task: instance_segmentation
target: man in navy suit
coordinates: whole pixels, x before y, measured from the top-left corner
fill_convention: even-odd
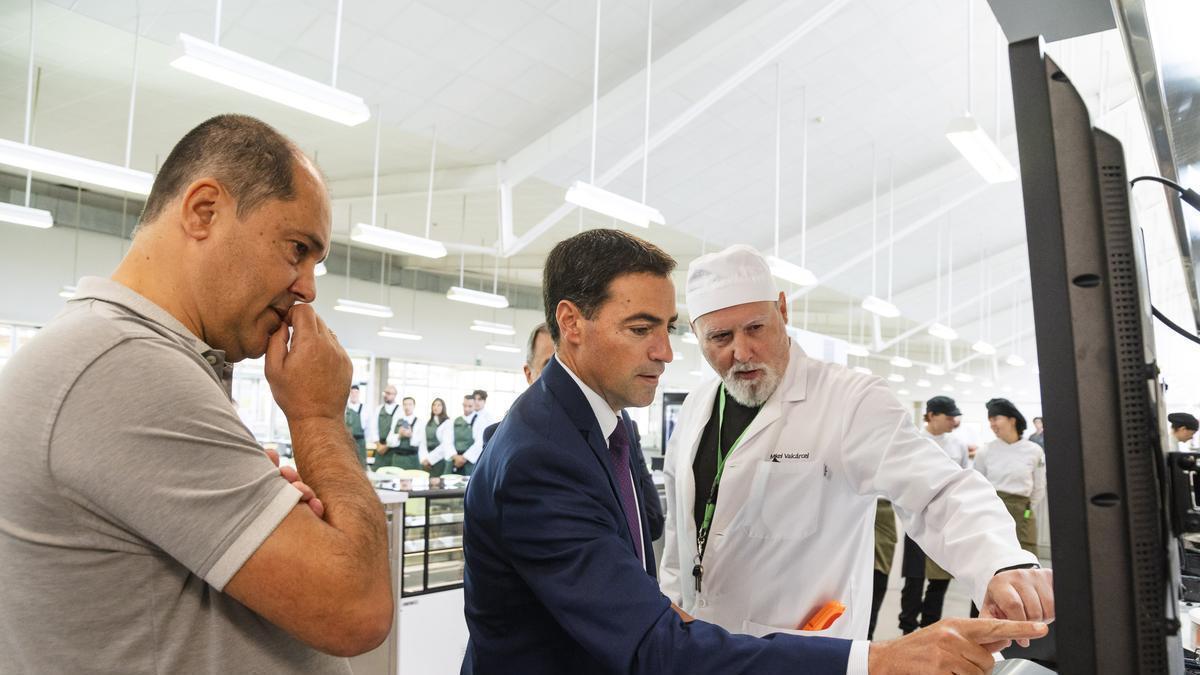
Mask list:
[[[668,334],[675,320],[675,293],[670,277],[676,261],[650,243],[616,230],[591,230],[559,243],[546,260],[543,287],[548,329],[558,349],[537,382],[515,402],[477,466],[467,491],[464,530],[466,619],[471,635],[462,669],[464,674],[659,673],[979,673],[989,672],[994,660],[983,644],[1044,635],[1045,625],[995,620],[949,620],[892,642],[879,643],[779,634],[758,638],[731,634],[717,626],[690,619],[659,591],[640,489],[630,459],[632,442],[622,409],[651,403],[666,363],[673,359]]]

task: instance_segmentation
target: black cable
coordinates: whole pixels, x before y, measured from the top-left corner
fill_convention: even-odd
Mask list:
[[[1142,181],[1151,181],[1156,182],[1171,188],[1178,192],[1181,199],[1200,212],[1200,194],[1194,190],[1183,186],[1173,181],[1158,176],[1146,175],[1137,177],[1130,181],[1131,187]]]
[[[1153,316],[1170,328],[1184,337],[1196,343],[1200,344],[1200,338],[1184,329],[1176,324],[1168,318],[1156,307],[1152,306],[1152,310]]]

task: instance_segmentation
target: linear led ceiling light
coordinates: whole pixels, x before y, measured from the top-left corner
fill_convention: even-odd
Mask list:
[[[419,341],[423,339],[423,336],[412,332],[386,327],[381,327],[377,334],[381,337],[413,341]]]
[[[933,337],[947,341],[957,340],[958,334],[954,329],[939,323],[933,323],[926,332]]]
[[[847,343],[846,349],[846,353],[851,356],[862,357],[868,357],[870,354],[869,350],[865,345],[854,343]]]
[[[354,226],[351,237],[356,242],[394,252],[415,255],[435,259],[442,258],[447,255],[447,249],[441,242],[401,232],[363,223],[359,223]]]
[[[900,311],[894,304],[873,295],[865,298],[861,305],[863,309],[884,318],[895,318],[900,316]]]
[[[96,186],[143,196],[149,195],[154,179],[152,174],[77,156],[0,138],[0,164]]]
[[[658,210],[636,201],[608,191],[583,181],[575,181],[567,191],[565,200],[574,205],[609,216],[632,225],[647,228],[652,223],[664,225],[666,220]]]
[[[813,286],[818,284],[818,280],[814,273],[807,269],[776,256],[765,256],[771,272],[775,277],[798,286]]]
[[[928,379],[922,378],[917,380],[916,386],[923,388],[927,388],[931,386],[931,382]]]
[[[515,328],[507,324],[478,320],[473,320],[470,330],[478,332],[507,336],[515,335]]]
[[[925,367],[925,372],[930,375],[937,376],[941,376],[945,375],[945,370],[941,367],[933,365]]]
[[[781,188],[781,145],[782,141],[781,104],[781,88],[780,63],[776,63],[774,182],[774,201],[773,205],[774,223],[774,253],[766,258],[772,275],[784,281],[800,286],[815,286],[818,282],[817,277],[803,265],[794,264],[780,257],[780,210]],[[801,262],[806,261],[806,233],[805,204],[802,203],[801,232]],[[807,154],[807,140],[805,140],[803,164],[805,168],[804,180],[806,180]],[[807,130],[806,113],[802,111],[801,120],[805,120],[805,133]],[[802,200],[806,198],[806,192],[802,185]]]
[[[992,139],[971,115],[951,120],[946,132],[946,137],[981,176],[989,183],[1011,182],[1017,178],[1015,169]]]
[[[0,203],[0,222],[45,229],[51,228],[53,224],[53,217],[50,211],[6,203]]]
[[[969,374],[965,373],[959,373],[954,376],[955,381],[963,383],[969,383],[973,381],[973,377]]]
[[[856,372],[867,375],[872,375],[872,370],[864,366],[856,366],[853,370]]]
[[[888,381],[896,383],[900,383],[905,381],[905,379],[902,375],[895,373],[891,373],[887,378]]]
[[[502,295],[466,288],[459,286],[453,286],[448,291],[446,297],[450,300],[499,309],[507,308],[509,305],[507,298]]]
[[[179,33],[178,46],[182,54],[172,61],[171,65],[181,70],[260,97],[349,126],[355,126],[370,119],[370,111],[363,99],[350,93],[252,58],[185,33]]]
[[[909,359],[898,355],[890,358],[890,364],[895,367],[902,368],[909,368],[913,367],[913,362]]]
[[[576,206],[603,214],[638,227],[648,228],[651,223],[662,225],[666,222],[660,211],[646,204],[646,192],[649,144],[650,58],[652,43],[652,31],[648,28],[646,80],[646,101],[644,121],[643,170],[642,183],[642,202],[632,200],[604,189],[596,184],[596,148],[598,117],[601,0],[597,0],[595,30],[590,176],[588,181],[574,181],[566,193],[565,201]],[[652,16],[648,16],[648,26],[652,29]]]
[[[966,115],[951,120],[946,131],[946,137],[981,176],[989,183],[1009,182],[1016,179],[1016,171],[992,139],[971,114],[972,106],[972,68],[973,58],[972,41],[973,11],[972,2],[966,4],[967,10],[966,43]]]
[[[393,318],[393,312],[389,306],[382,305],[351,300],[343,298],[339,298],[334,308],[335,310],[350,313],[381,318]]]
[[[520,353],[522,349],[514,345],[499,343],[490,343],[485,345],[485,349],[498,352],[509,353]]]
[[[64,285],[60,290],[58,294],[60,298],[71,299],[75,297],[77,292],[77,287],[73,285]]]

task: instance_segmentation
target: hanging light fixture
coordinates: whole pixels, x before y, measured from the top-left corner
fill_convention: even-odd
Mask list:
[[[489,343],[485,345],[485,349],[498,352],[509,353],[520,353],[522,349],[512,344],[498,343]]]
[[[905,357],[897,355],[891,358],[889,362],[892,366],[900,368],[910,368],[914,365],[912,361]]]
[[[356,301],[350,298],[350,281],[352,266],[352,257],[353,239],[351,238],[347,243],[345,278],[345,297],[337,299],[334,310],[349,313],[380,318],[393,318],[393,313],[390,307],[385,305]],[[352,206],[348,205],[348,217],[347,222],[348,226],[353,223],[352,214]]]
[[[220,46],[221,18],[221,0],[217,0],[213,42],[209,42],[185,33],[179,33],[177,40],[177,57],[170,63],[173,67],[259,97],[349,126],[361,124],[370,118],[370,111],[362,98],[337,88],[337,83],[343,2],[338,0],[334,32],[331,84],[327,85]]]
[[[465,288],[465,252],[460,252],[460,278],[459,285],[450,287],[446,295],[448,300],[497,309],[507,308],[509,304],[508,299],[503,295],[498,294],[498,256],[496,260],[496,273],[494,277],[493,292],[489,293],[484,291]],[[465,232],[466,214],[466,198],[464,194],[462,204],[462,227]]]
[[[974,378],[970,374],[966,373],[957,373],[954,377],[955,381],[962,383],[968,383],[973,382]]]
[[[390,307],[378,304],[357,301],[345,298],[338,298],[334,308],[337,311],[380,318],[392,318],[394,315]]]
[[[377,333],[380,337],[413,341],[419,341],[423,339],[423,336],[412,332],[391,328],[386,326],[379,329]]]
[[[645,203],[649,144],[648,140],[650,79],[650,59],[653,33],[648,28],[647,55],[647,95],[645,119],[645,138],[643,162],[643,201],[639,202],[606,190],[596,184],[596,151],[598,111],[601,0],[597,0],[596,9],[593,93],[590,181],[574,181],[566,193],[565,201],[578,207],[594,211],[639,227],[648,227],[652,223],[662,225],[666,222],[661,212]],[[652,29],[652,3],[648,24]]]
[[[53,227],[53,218],[51,212],[43,209],[32,208],[8,203],[0,203],[0,222],[32,227],[42,229],[47,229]]]
[[[781,119],[781,64],[776,62],[775,101],[775,143],[774,166],[774,201],[773,205],[774,221],[774,253],[766,258],[771,274],[782,280],[800,286],[812,286],[817,284],[817,278],[812,272],[801,265],[796,265],[780,257],[780,221],[782,128]],[[806,224],[802,212],[802,260],[805,254],[804,249],[806,242]],[[808,150],[806,142],[804,151],[806,157]]]
[[[1017,354],[1009,354],[1005,359],[1005,361],[1008,365],[1016,367],[1022,367],[1026,365],[1025,359]]]
[[[381,133],[383,119],[381,107],[377,107],[376,113],[377,119],[373,174],[371,223],[356,223],[351,236],[355,241],[370,246],[395,252],[434,259],[444,258],[448,253],[444,244],[430,238],[432,219],[433,188],[436,163],[437,130],[434,126],[432,145],[426,215],[425,236],[423,237],[392,230],[377,225],[376,215],[377,211]]]
[[[922,388],[927,388],[931,386],[931,382],[928,379],[922,378],[916,381],[916,386]]]
[[[944,227],[944,223],[939,221],[937,238],[936,287],[937,291],[936,316],[934,323],[930,325],[927,331],[930,336],[949,342],[957,339],[958,335],[956,331],[948,325],[942,324],[942,303],[943,299],[942,288],[942,243]]]
[[[897,373],[892,373],[887,377],[888,381],[895,383],[900,383],[905,381],[905,378],[901,375]]]
[[[862,308],[882,318],[896,318],[901,315],[900,311],[890,300],[890,292],[888,300],[884,300],[876,295],[877,283],[877,269],[876,258],[877,244],[877,163],[874,148],[872,154],[872,214],[871,273],[871,294],[862,301]],[[889,252],[893,243],[889,237]],[[889,287],[891,282],[889,275]]]
[[[870,356],[870,352],[868,348],[862,344],[852,343],[847,343],[846,348],[846,353],[851,356],[861,357],[864,358]]]
[[[973,7],[971,2],[967,2],[967,25],[966,29],[967,51],[966,61],[967,73],[967,88],[966,111],[964,116],[952,120],[947,127],[946,134],[947,138],[971,165],[988,183],[998,183],[1014,181],[1017,176],[1016,171],[990,136],[982,128],[971,113],[972,105],[972,66],[973,60],[972,47]]]
[[[473,320],[470,330],[478,332],[486,333],[505,336],[511,336],[515,335],[515,328],[511,325],[501,323],[478,320]]]
[[[925,372],[930,375],[935,376],[944,376],[946,372],[942,367],[934,365],[930,365],[925,368]]]

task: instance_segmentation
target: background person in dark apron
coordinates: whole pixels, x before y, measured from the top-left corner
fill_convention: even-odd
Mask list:
[[[363,405],[359,400],[360,392],[358,385],[352,385],[348,402],[344,412],[344,418],[345,426],[355,442],[357,455],[361,466],[366,470],[367,464],[367,456],[364,426],[362,417]]]
[[[418,450],[418,455],[421,467],[432,476],[440,476],[447,472],[447,458],[451,452],[452,442],[448,437],[452,430],[452,426],[445,408],[445,401],[440,398],[435,398],[431,403],[430,419],[425,426],[423,440]]]

